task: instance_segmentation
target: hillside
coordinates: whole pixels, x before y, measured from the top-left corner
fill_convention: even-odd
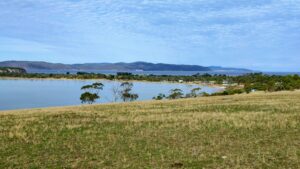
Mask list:
[[[0,67],[19,67],[23,68],[27,70],[76,70],[80,71],[99,70],[106,70],[129,71],[141,70],[146,71],[215,71],[213,70],[220,71],[251,71],[246,69],[233,68],[211,67],[207,67],[196,65],[180,65],[172,64],[156,63],[158,64],[144,62],[122,63],[123,62],[117,63],[97,63],[75,64],[70,64],[52,63],[46,62],[26,61],[6,61],[4,62],[0,62]]]
[[[173,101],[154,101],[130,103],[41,109],[4,112],[0,112],[0,168],[300,168],[300,92],[293,92],[266,93],[243,95],[237,95],[225,97],[215,97],[177,100]]]
[[[22,74],[26,73],[26,70],[22,68],[12,67],[0,67],[0,73],[18,73]]]

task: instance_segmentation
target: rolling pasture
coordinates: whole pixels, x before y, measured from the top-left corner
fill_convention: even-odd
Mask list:
[[[171,101],[152,101],[128,103],[121,103],[87,106],[52,108],[27,110],[5,111],[0,112],[0,168],[300,168],[300,91],[294,92],[260,93],[227,96],[207,97],[192,99],[182,99]]]

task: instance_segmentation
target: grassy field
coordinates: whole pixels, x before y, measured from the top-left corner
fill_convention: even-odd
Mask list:
[[[173,101],[156,101],[116,104],[42,109],[0,112],[0,168],[146,168],[300,168],[300,91],[295,92],[284,92],[264,94],[257,94],[177,100]]]

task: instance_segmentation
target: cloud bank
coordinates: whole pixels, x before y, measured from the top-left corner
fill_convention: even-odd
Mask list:
[[[300,43],[300,0],[257,0],[251,1],[239,0],[112,0],[11,0],[9,1],[0,1],[0,60],[42,60],[68,63],[81,62],[114,62],[123,61],[128,62],[141,61],[177,63],[207,65],[216,65],[242,67],[270,71],[297,71],[300,60],[300,53],[298,47]]]

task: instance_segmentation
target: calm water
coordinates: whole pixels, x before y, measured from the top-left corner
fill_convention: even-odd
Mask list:
[[[79,98],[82,92],[80,89],[83,85],[92,84],[96,80],[87,80],[83,81],[79,80],[8,80],[0,79],[0,110],[20,109],[31,108],[48,107],[59,106],[76,105],[81,104]],[[134,82],[134,83],[133,92],[139,94],[139,100],[150,100],[154,96],[156,96],[160,93],[169,94],[170,89],[178,88],[182,89],[186,93],[192,89],[199,86],[195,85],[165,83]],[[100,81],[105,85],[103,91],[100,92],[101,98],[97,103],[108,103],[113,101],[113,94],[112,89],[115,86],[119,86],[120,82],[101,80]],[[201,86],[202,90],[208,93],[212,93],[217,91],[220,89],[209,87]]]

